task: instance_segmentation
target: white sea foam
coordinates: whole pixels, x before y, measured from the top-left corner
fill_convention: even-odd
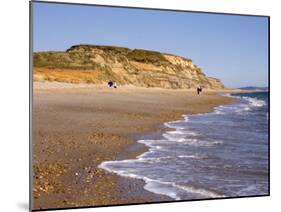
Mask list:
[[[178,120],[180,121],[166,122],[164,123],[164,127],[165,126],[169,128],[178,129],[186,129],[182,126],[183,127],[177,126],[174,124],[181,123],[182,123],[182,120]]]
[[[235,98],[237,98],[245,100],[248,102],[249,106],[254,107],[261,107],[266,105],[266,102],[264,100],[258,99],[254,97],[247,97],[245,96],[241,97],[235,96]]]
[[[171,185],[172,183],[161,182],[161,181],[151,179],[144,176],[138,175],[131,173],[126,172],[128,171],[118,170],[114,169],[110,167],[110,165],[116,163],[121,162],[119,161],[107,161],[102,163],[98,166],[98,167],[103,169],[109,172],[115,173],[121,176],[126,177],[145,180],[146,185],[145,183],[144,189],[145,189],[154,193],[165,195],[166,195],[176,200],[180,200],[180,199],[177,195],[176,191],[172,189],[170,189],[162,185]]]
[[[171,134],[165,133],[164,132],[163,137],[167,139],[168,141],[177,143],[181,143],[194,146],[211,146],[223,144],[223,142],[221,141],[211,141],[199,140],[195,138],[186,137],[185,135],[179,134]]]
[[[184,118],[184,119],[187,123],[189,121],[189,117],[185,115]]]
[[[224,114],[226,113],[220,110],[215,110],[214,113],[217,114]]]
[[[223,105],[220,106],[216,107],[215,106],[214,113],[217,114],[224,114],[227,112],[224,110],[228,109],[229,109],[229,108]]]
[[[150,139],[151,140],[139,140],[136,142],[143,144],[144,144],[149,147],[154,148],[159,144],[162,144],[167,142],[167,140],[162,139],[158,140],[154,140]]]
[[[144,182],[146,182],[146,186],[145,184],[144,189],[148,190],[149,191],[154,193],[168,196],[175,200],[180,200],[180,198],[177,194],[177,193],[176,189],[170,186],[172,184],[170,183],[166,183],[154,180],[148,179]]]
[[[256,99],[258,98],[253,98],[243,97],[249,101],[251,106],[257,107],[261,107],[266,105],[266,102],[264,100]]]
[[[200,188],[195,188],[191,186],[187,186],[179,185],[173,182],[165,182],[158,180],[151,179],[144,176],[138,175],[131,173],[126,172],[128,171],[118,170],[110,168],[110,164],[112,164],[120,162],[121,161],[107,161],[109,162],[104,162],[99,165],[99,169],[100,168],[107,170],[108,172],[112,172],[124,177],[126,177],[145,180],[146,185],[145,183],[144,189],[145,189],[151,192],[159,194],[166,195],[176,200],[180,200],[181,199],[178,195],[178,189],[189,193],[193,193],[201,195],[203,197],[225,197],[215,192]]]
[[[182,189],[190,193],[196,193],[201,195],[205,197],[217,198],[221,197],[225,197],[225,195],[219,194],[215,192],[205,189],[201,188],[196,188],[192,186],[186,186],[178,185],[174,183],[172,183],[173,186],[178,188],[181,189]]]
[[[181,158],[186,158],[199,159],[204,159],[204,157],[203,156],[195,155],[180,155],[176,157]]]
[[[234,96],[235,98],[244,100],[244,102],[239,103],[235,105],[222,105],[215,108],[214,113],[217,114],[222,115],[226,114],[230,112],[234,112],[240,114],[244,114],[244,113],[252,110],[252,108],[265,106],[266,104],[267,103],[263,100],[258,99],[253,97],[244,97]]]
[[[177,200],[181,200],[181,199],[178,194],[180,192],[177,190],[182,190],[182,191],[190,193],[199,195],[205,198],[216,198],[225,197],[225,195],[220,194],[216,192],[201,188],[196,188],[192,186],[187,186],[179,185],[173,182],[163,182],[158,180],[146,179],[145,180],[146,184],[144,188],[149,191],[159,194],[163,194],[169,196],[174,199]]]
[[[237,113],[244,111],[249,111],[252,109],[247,105],[241,105],[240,107],[236,107],[238,108],[234,111],[237,112],[239,112]]]
[[[176,131],[169,131],[165,133],[169,134],[173,134],[184,135],[187,134],[185,132],[187,131],[174,130]]]
[[[182,126],[177,126],[177,124],[180,124],[184,122],[188,122],[189,121],[189,117],[186,115],[182,115],[183,119],[184,120],[180,120],[167,122],[164,123],[164,126],[175,129],[180,129],[178,130],[182,129],[186,129]]]
[[[173,131],[169,131],[165,133],[169,134],[174,135],[172,134],[178,135],[182,135],[191,136],[189,135],[193,136],[197,136],[198,134],[198,133],[188,130],[177,130]]]
[[[177,134],[163,133],[163,137],[170,141],[177,142],[182,142],[182,138],[183,139],[187,136],[183,134]]]

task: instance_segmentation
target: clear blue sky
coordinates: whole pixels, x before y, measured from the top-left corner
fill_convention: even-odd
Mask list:
[[[34,6],[34,51],[64,51],[74,44],[89,44],[112,45],[134,48],[149,49],[183,56],[192,59],[194,63],[201,67],[203,71],[206,75],[216,77],[222,80],[227,87],[238,87],[251,85],[256,86],[266,86],[268,82],[268,25],[267,18],[263,17],[256,17],[179,12],[148,10],[102,7],[93,6],[71,5],[42,3],[36,2]]]

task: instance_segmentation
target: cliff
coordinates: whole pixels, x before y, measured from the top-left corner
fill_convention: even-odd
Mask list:
[[[132,85],[146,87],[179,88],[193,88],[200,85],[204,88],[217,89],[225,88],[220,80],[206,76],[197,66],[192,63],[192,60],[185,58],[179,56],[152,51],[137,49],[133,50],[126,48],[107,46],[85,45],[77,45],[71,47],[65,52],[38,52],[33,54],[34,64],[34,80],[40,80],[57,81],[75,83],[91,83],[100,84],[110,80],[115,81],[120,85]]]

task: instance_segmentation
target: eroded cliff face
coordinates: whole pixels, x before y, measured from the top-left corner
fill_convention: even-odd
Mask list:
[[[111,80],[116,82],[121,85],[131,85],[144,87],[181,88],[194,88],[200,86],[211,89],[221,89],[225,87],[220,80],[206,76],[197,66],[192,63],[192,60],[178,56],[145,50],[141,50],[107,46],[83,45],[77,45],[70,48],[65,52],[39,52],[34,54],[35,79],[62,81],[76,83],[82,82],[100,84]],[[61,74],[50,75],[56,71]],[[61,77],[68,74],[68,77]]]

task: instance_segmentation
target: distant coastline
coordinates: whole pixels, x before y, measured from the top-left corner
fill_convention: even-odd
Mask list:
[[[238,89],[250,91],[256,92],[260,92],[264,91],[268,92],[269,90],[269,88],[268,87],[264,87],[250,86],[245,86],[247,87],[242,87],[238,88]]]

